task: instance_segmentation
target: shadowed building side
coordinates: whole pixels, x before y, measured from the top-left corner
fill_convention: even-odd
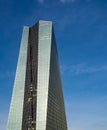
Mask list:
[[[53,29],[52,31],[51,48],[51,53],[50,64],[50,68],[49,85],[48,102],[47,120],[47,129],[45,130],[67,130],[66,118],[65,113],[64,102],[62,90],[62,86],[61,82],[59,66],[57,50],[55,38]]]

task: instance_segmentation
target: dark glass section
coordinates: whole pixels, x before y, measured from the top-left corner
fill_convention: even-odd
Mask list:
[[[29,42],[28,46],[27,61],[26,74],[25,89],[24,100],[23,115],[22,130],[35,130],[36,126],[36,110],[37,94],[37,71],[38,55],[38,24],[34,25],[34,26],[30,28],[29,33]]]
[[[48,102],[47,119],[47,126],[46,130],[67,130],[66,118],[65,114],[64,101],[63,97],[61,81],[59,68],[58,57],[56,46],[54,32],[52,32],[52,38],[51,53],[50,66],[49,87],[48,98]]]

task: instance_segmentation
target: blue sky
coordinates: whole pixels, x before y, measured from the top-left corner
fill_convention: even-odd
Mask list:
[[[64,94],[67,117],[68,127],[69,130],[107,130],[107,0],[22,0],[0,0],[0,130],[6,130],[6,125],[8,114],[11,97],[18,56],[19,49],[22,31],[24,25],[32,26],[36,22],[39,20],[49,20],[53,21],[56,38],[59,55],[61,70],[62,79]]]

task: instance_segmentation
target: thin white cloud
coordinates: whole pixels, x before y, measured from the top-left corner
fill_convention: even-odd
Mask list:
[[[63,73],[67,72],[72,74],[73,75],[77,75],[84,74],[88,73],[86,74],[97,72],[103,71],[107,71],[107,65],[95,66],[91,66],[83,64],[78,64],[74,65],[62,66],[61,69],[62,73]]]
[[[0,73],[0,79],[8,78],[14,75],[14,73],[9,71],[2,73]]]
[[[77,0],[60,0],[60,2],[64,3],[69,2],[75,2]]]
[[[91,2],[91,0],[86,0],[86,2]]]
[[[76,2],[76,0],[60,0],[60,2],[64,3],[71,2]],[[92,0],[85,0],[86,2],[90,2]]]
[[[40,3],[44,3],[44,0],[36,0]]]

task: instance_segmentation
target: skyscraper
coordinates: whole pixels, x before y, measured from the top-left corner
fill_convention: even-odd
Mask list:
[[[32,27],[31,28],[27,27],[24,27],[22,37],[19,55],[14,85],[13,91],[8,119],[7,130],[67,130],[66,118],[65,114],[64,103],[61,84],[60,73],[59,68],[57,51],[56,46],[54,33],[53,29],[52,22],[46,21],[40,21]]]

